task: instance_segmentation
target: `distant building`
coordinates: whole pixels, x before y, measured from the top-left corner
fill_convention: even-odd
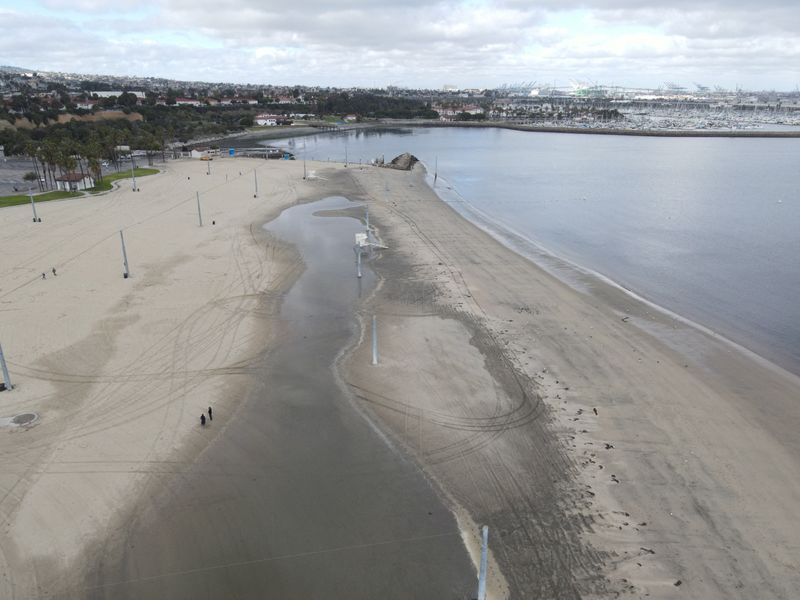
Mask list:
[[[254,119],[256,124],[260,126],[276,126],[278,123],[278,115],[262,114],[258,114]]]
[[[259,103],[256,99],[240,97],[236,97],[232,98],[225,98],[220,101],[220,105],[256,105]]]
[[[120,91],[92,91],[90,95],[100,98],[118,97],[127,92],[119,90]],[[135,95],[139,100],[145,99],[145,93],[140,91],[128,91],[127,93]]]
[[[191,158],[195,158],[203,160],[209,160],[211,157],[219,155],[219,148],[212,148],[205,146],[200,146],[194,148],[190,150],[189,155]]]
[[[176,98],[175,105],[180,106],[200,106],[203,104],[200,100],[189,98],[182,98],[178,97],[180,98]]]
[[[264,126],[291,125],[292,123],[291,118],[284,115],[264,114],[260,114],[255,117],[254,121],[257,125]]]
[[[90,175],[73,172],[69,172],[55,178],[57,189],[63,191],[72,191],[85,190],[94,186],[94,180]]]

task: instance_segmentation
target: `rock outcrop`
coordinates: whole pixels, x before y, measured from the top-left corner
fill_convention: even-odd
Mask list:
[[[415,163],[419,162],[415,156],[409,153],[404,153],[392,159],[389,163],[382,164],[382,166],[399,170],[411,170]]]

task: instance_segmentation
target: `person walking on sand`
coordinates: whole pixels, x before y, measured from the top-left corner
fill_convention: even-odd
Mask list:
[[[57,276],[56,269],[54,266],[52,269],[52,273],[54,277]]]
[[[201,426],[205,426],[206,422],[206,418],[204,414],[201,414],[200,419]]]
[[[42,273],[42,279],[44,280],[46,279],[46,275],[43,271]]]
[[[212,409],[209,405],[208,410],[208,415],[209,421],[214,419],[213,418]]]

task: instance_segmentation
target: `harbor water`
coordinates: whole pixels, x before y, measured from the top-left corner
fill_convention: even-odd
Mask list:
[[[521,132],[497,129],[417,128],[411,129],[361,130],[263,142],[290,150],[300,159],[366,162],[383,155],[388,160],[403,152],[412,152],[432,171],[438,165],[437,192],[460,212],[512,244],[521,238],[536,248],[605,277],[660,306],[703,325],[791,371],[800,374],[800,220],[800,139],[662,138]]]

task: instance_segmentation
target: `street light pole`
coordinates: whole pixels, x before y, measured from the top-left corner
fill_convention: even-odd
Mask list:
[[[3,379],[5,386],[5,390],[10,390],[14,388],[11,382],[1,345],[0,346],[0,368],[2,368]]]
[[[199,194],[199,191],[196,192],[197,204],[198,216],[199,222],[199,226],[202,227],[203,225],[201,209]]]
[[[478,600],[486,600],[487,569],[488,565],[488,526],[482,526],[481,555],[479,573],[478,592],[477,596]]]
[[[34,198],[33,197],[32,190],[33,189],[29,188],[29,195],[31,203],[33,214],[33,221],[34,223],[39,222],[41,222],[37,215]]]
[[[124,269],[123,278],[127,279],[130,275],[127,255],[124,238],[123,231],[119,230],[121,242],[121,246],[123,259]]]
[[[133,155],[131,155],[131,161],[132,183],[132,189],[135,193],[136,189],[135,167],[135,163],[133,157]]]
[[[377,331],[376,317],[374,314],[372,317],[372,360],[371,365],[378,365],[378,354]]]

